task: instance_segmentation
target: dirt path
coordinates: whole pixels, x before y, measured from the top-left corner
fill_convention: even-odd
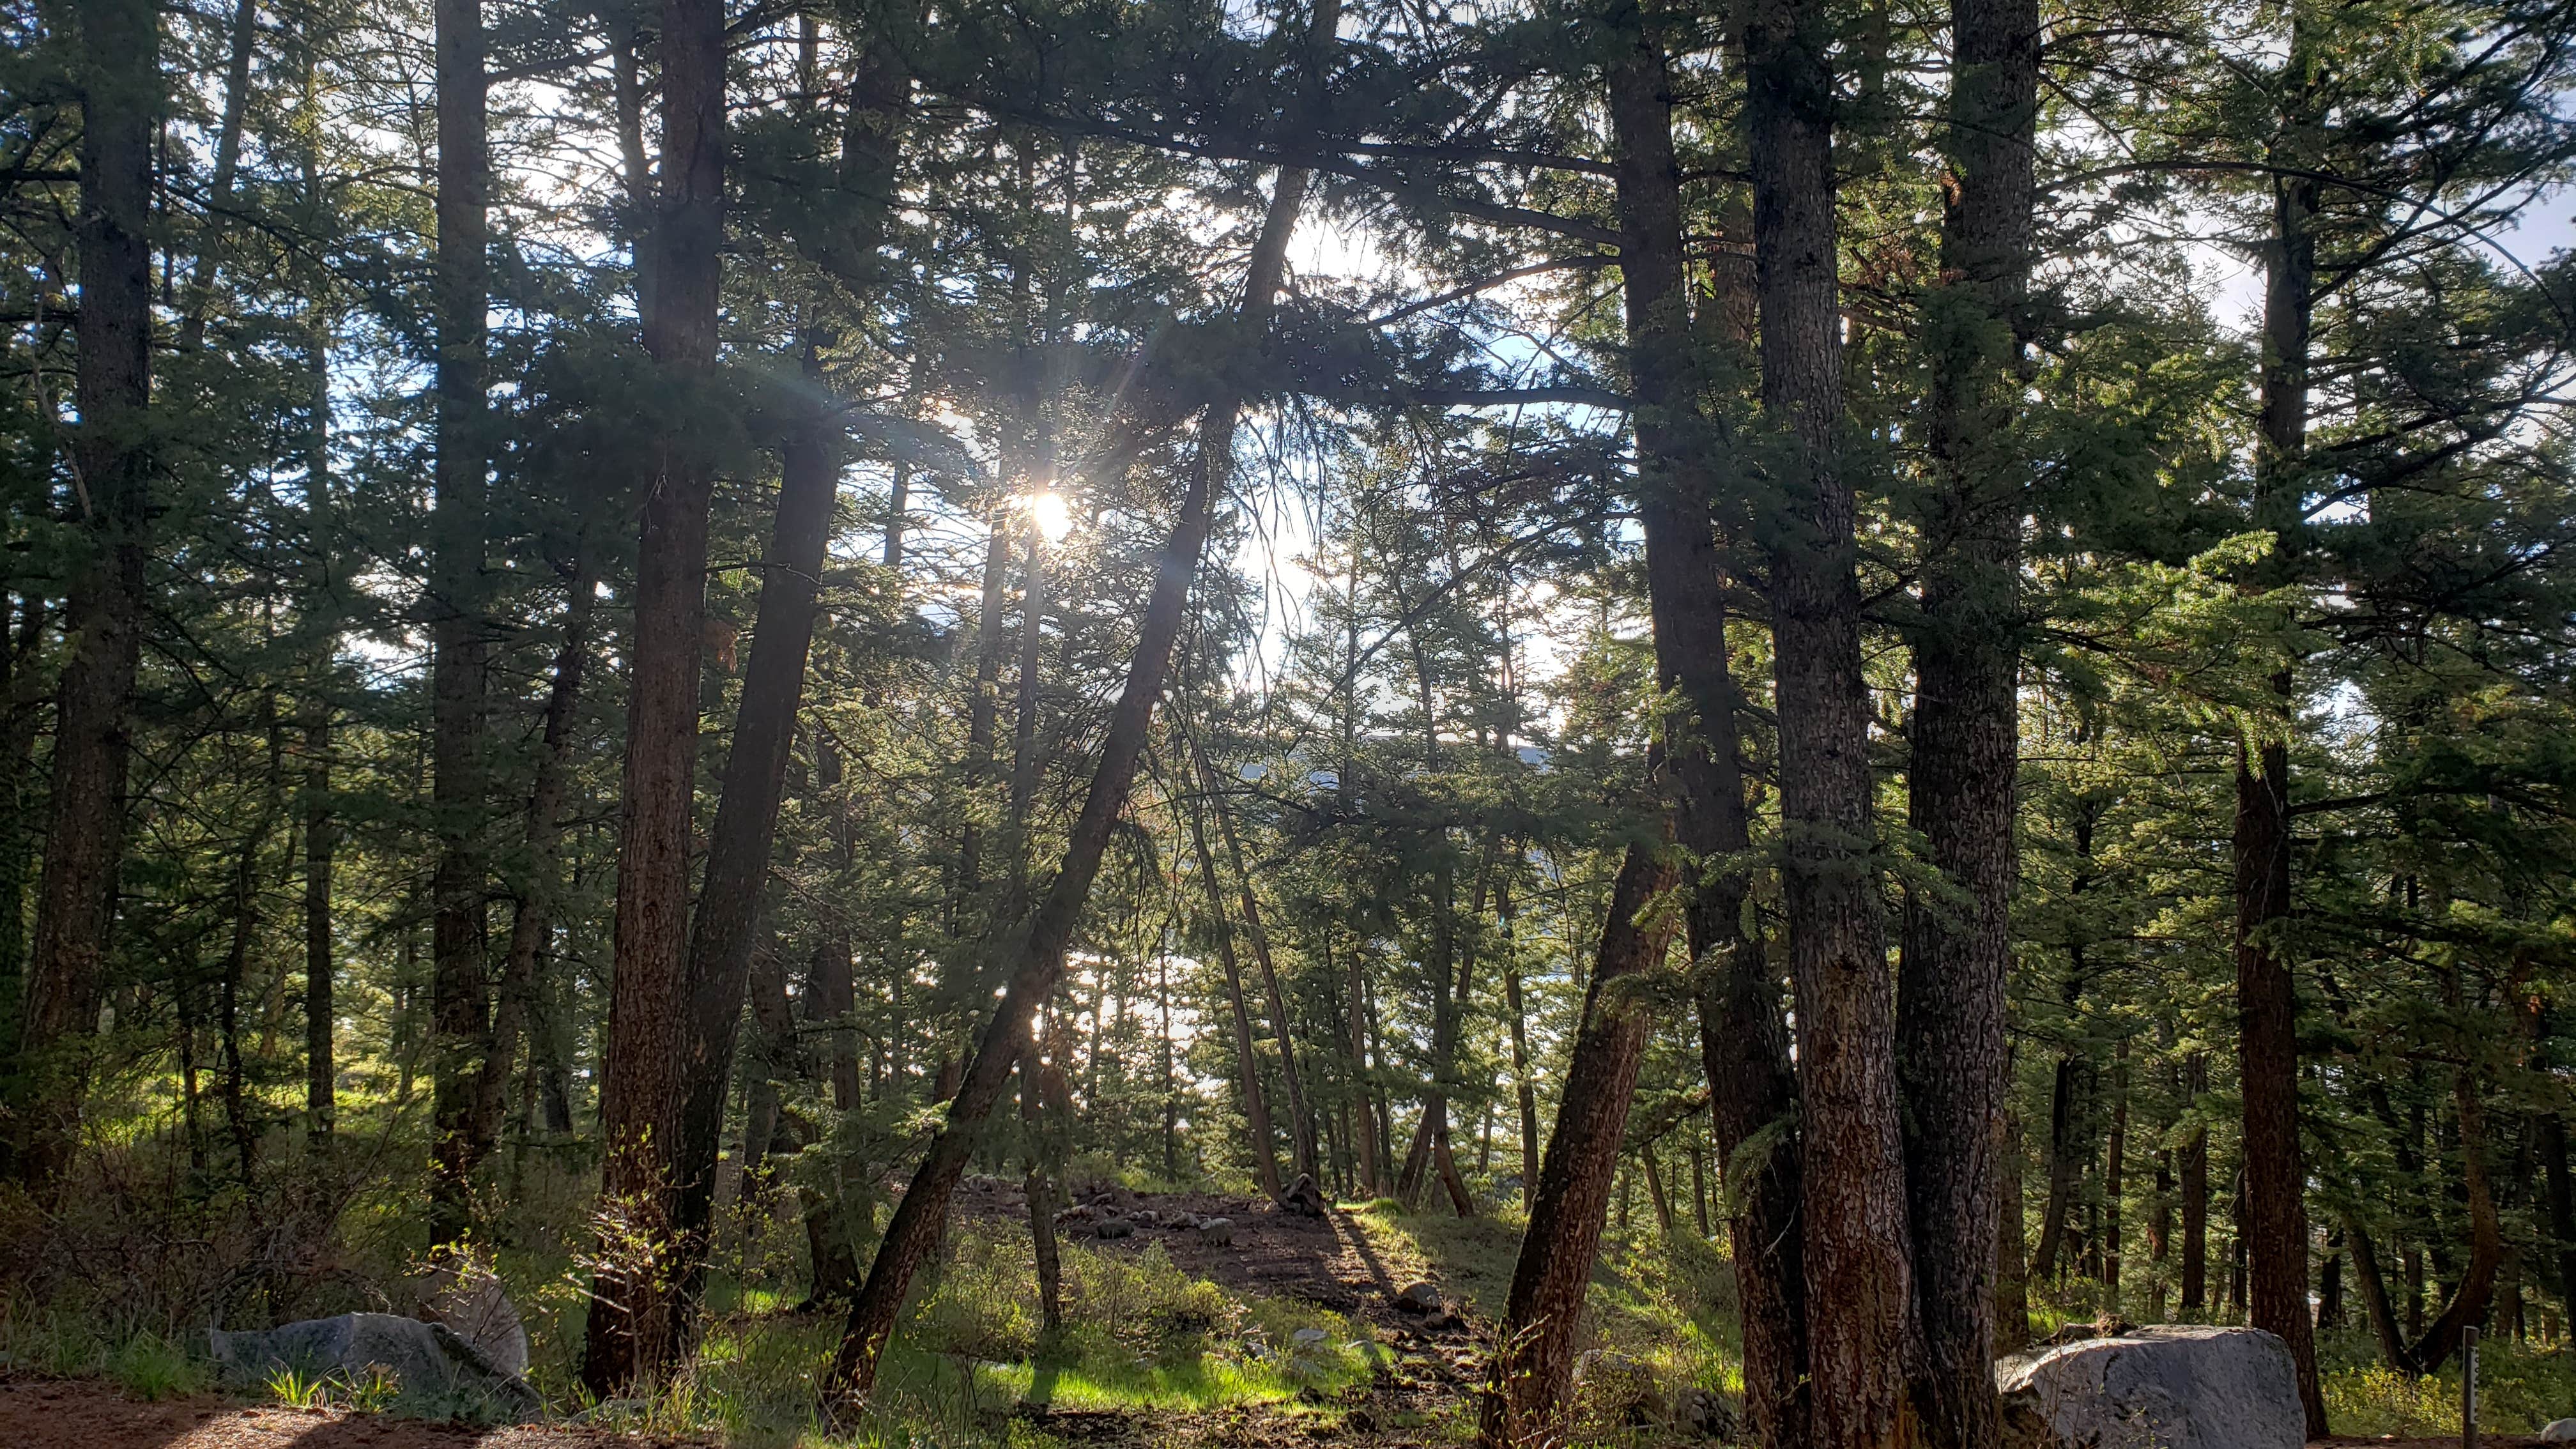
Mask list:
[[[1392,1315],[1394,1295],[1429,1272],[1422,1262],[1389,1261],[1347,1217],[1337,1211],[1318,1219],[1283,1211],[1263,1199],[1200,1193],[1137,1193],[1112,1188],[1083,1195],[1083,1206],[1132,1218],[1144,1212],[1167,1224],[1178,1214],[1227,1217],[1233,1225],[1231,1246],[1207,1245],[1195,1232],[1153,1226],[1122,1239],[1091,1240],[1087,1222],[1067,1222],[1061,1231],[1099,1250],[1139,1252],[1159,1242],[1178,1268],[1236,1291],[1297,1297],[1337,1312],[1376,1319],[1381,1312]],[[1026,1222],[1026,1201],[1019,1184],[980,1176],[962,1183],[957,1209],[970,1217]]]
[[[127,1399],[110,1385],[94,1381],[0,1380],[0,1444],[12,1449],[612,1449],[692,1449],[709,1441],[651,1439],[563,1427],[476,1428],[337,1411],[243,1406],[206,1395],[151,1403]]]

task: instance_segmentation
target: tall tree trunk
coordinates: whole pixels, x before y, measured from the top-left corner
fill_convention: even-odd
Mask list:
[[[193,263],[179,331],[178,350],[193,354],[202,346],[222,252],[221,241],[230,224],[257,32],[257,0],[235,0],[228,41],[224,98],[217,124],[204,243]]]
[[[1634,980],[1659,968],[1675,924],[1658,902],[1678,878],[1659,841],[1630,844],[1618,874],[1541,1173],[1530,1198],[1529,1215],[1482,1399],[1477,1444],[1492,1449],[1552,1441],[1572,1372],[1585,1293],[1600,1243],[1643,1049],[1653,1027],[1652,1013]]]
[[[2125,1039],[2116,1044],[2113,1072],[2113,1115],[2105,1156],[2103,1191],[2102,1281],[2108,1311],[2113,1318],[2119,1316],[2123,1239],[2123,1205],[2127,1123],[2129,1109],[2127,1045]]]
[[[58,684],[58,716],[40,884],[20,1016],[18,1106],[13,1115],[8,1170],[43,1196],[51,1195],[76,1146],[87,1073],[86,1040],[94,1029],[122,861],[133,688],[138,668],[151,513],[151,285],[149,240],[154,139],[163,105],[156,8],[147,0],[97,0],[70,8],[78,31],[74,80],[83,111],[76,241],[75,406],[81,422],[72,447],[77,509],[86,545],[73,569],[64,624],[70,647]]]
[[[712,468],[695,439],[663,431],[654,475],[645,481],[636,569],[613,948],[613,982],[602,1102],[603,1202],[628,1238],[646,1248],[605,1263],[594,1284],[582,1369],[584,1384],[601,1397],[617,1396],[675,1361],[681,1326],[671,1292],[683,1117],[694,1081],[710,1064],[686,1059],[697,1004],[688,963],[689,865]],[[726,141],[724,109],[725,18],[722,0],[665,0],[662,23],[662,147],[659,215],[643,246],[644,345],[657,365],[686,387],[706,383],[716,361]]]
[[[2473,1067],[2464,1062],[2453,1071],[2453,1104],[2458,1123],[2464,1194],[2471,1238],[2469,1259],[2447,1304],[2410,1348],[2409,1356],[2422,1372],[2438,1371],[2459,1347],[2463,1328],[2484,1325],[2507,1254],[2486,1157],[2488,1142],[2484,1104]],[[2461,1007],[2461,995],[2455,970],[2444,983],[2446,1002],[2456,1013]]]
[[[2017,1352],[2027,1344],[2029,1336],[2028,1281],[2023,1173],[2026,1158],[2021,1117],[2008,1106],[2003,1129],[2004,1148],[1999,1197],[1995,1347],[1999,1354]]]
[[[1767,563],[1775,645],[1784,902],[1799,1032],[1801,1212],[1811,1443],[1818,1449],[1854,1449],[1904,1441],[1912,1421],[1904,1372],[1914,1308],[1912,1247],[1896,1085],[1894,1003],[1873,853],[1867,698],[1861,651],[1854,492],[1837,455],[1844,418],[1832,118],[1839,106],[1829,53],[1834,39],[1828,12],[1793,0],[1753,0],[1745,19],[1747,118],[1752,173],[1763,408],[1792,446],[1780,454],[1782,505]]]
[[[437,339],[435,498],[430,586],[424,602],[432,648],[432,805],[437,851],[433,880],[434,1167],[429,1217],[434,1250],[459,1242],[471,1226],[470,1178],[487,1145],[478,1138],[477,1087],[490,1042],[484,869],[479,847],[485,790],[483,725],[487,640],[484,612],[486,531],[485,398],[488,228],[485,41],[480,0],[439,0],[435,7],[438,114],[435,287]]]
[[[1263,985],[1265,1000],[1277,1048],[1292,1132],[1296,1172],[1311,1177],[1317,1175],[1316,1126],[1296,1054],[1292,1026],[1238,831],[1217,788],[1216,776],[1196,732],[1188,736],[1199,779],[1217,823],[1234,876],[1241,915]]]
[[[1362,1193],[1372,1198],[1381,1194],[1380,1135],[1373,1107],[1362,957],[1354,942],[1345,959],[1347,1018],[1353,1089],[1357,1099],[1355,1123],[1358,1185]]]
[[[675,1335],[685,1342],[703,1282],[727,1089],[759,916],[804,685],[839,474],[838,431],[828,408],[800,422],[782,442],[780,487],[747,664],[689,945],[687,971],[691,1004],[683,1041],[682,1067],[686,1083],[675,1187]],[[814,344],[808,341],[805,380],[820,395],[822,383]]]
[[[331,493],[329,327],[326,317],[312,326],[309,345],[305,494],[309,582],[328,628],[308,631],[308,646],[323,655],[313,674],[302,720],[304,861],[303,865],[304,1011],[306,1034],[306,1128],[309,1145],[317,1152],[329,1150],[336,1125],[334,877],[338,828],[332,791],[332,766],[337,608],[335,564],[336,524]],[[307,156],[307,192],[313,190],[312,166]]]
[[[1048,1072],[1055,1072],[1060,1083],[1061,1070],[1043,1061],[1039,1044],[1034,1040],[1025,1048],[1019,1065],[1023,1129],[1027,1137],[1024,1194],[1031,1225],[1033,1260],[1040,1298],[1042,1335],[1050,1345],[1063,1330],[1060,1254],[1052,1220],[1055,1209],[1054,1176],[1061,1166],[1056,1149],[1056,1124],[1051,1107]]]
[[[1248,1145],[1258,1185],[1274,1201],[1281,1199],[1282,1187],[1275,1154],[1272,1127],[1244,995],[1232,930],[1225,913],[1224,894],[1207,840],[1202,802],[1194,797],[1186,802],[1186,823],[1206,894],[1224,979],[1232,1041],[1250,1141]]]
[[[1139,625],[1138,641],[1091,783],[1055,875],[1019,936],[1016,966],[931,1146],[890,1221],[864,1285],[853,1302],[827,1383],[827,1397],[842,1404],[862,1401],[872,1392],[881,1356],[914,1276],[941,1236],[950,1197],[1025,1045],[1029,1021],[1061,979],[1066,953],[1141,757],[1210,528],[1214,499],[1230,469],[1240,397],[1220,394],[1203,412],[1196,456]],[[1237,325],[1250,335],[1267,331],[1284,271],[1285,253],[1306,192],[1307,172],[1283,167],[1252,255]],[[1318,74],[1340,18],[1338,0],[1319,0],[1309,41]]]
[[[1498,915],[1503,937],[1503,969],[1511,1068],[1514,1082],[1521,1151],[1521,1190],[1524,1202],[1535,1189],[1540,1170],[1536,1099],[1527,1036],[1527,1015],[1521,973],[1513,935],[1514,913],[1507,887],[1498,899]]]
[[[1619,37],[1605,74],[1618,159],[1622,265],[1640,473],[1638,488],[1659,682],[1688,712],[1665,722],[1663,746],[1677,841],[1697,859],[1742,858],[1750,847],[1725,615],[1726,568],[1716,541],[1711,453],[1724,444],[1700,413],[1683,255],[1680,183],[1671,134],[1671,85],[1664,48],[1636,8],[1621,6],[1610,15]],[[1751,1181],[1734,1194],[1729,1230],[1743,1311],[1748,1416],[1764,1444],[1783,1449],[1806,1437],[1804,1309],[1797,1206],[1800,1152],[1791,1129],[1797,1099],[1776,981],[1759,943],[1746,937],[1741,921],[1750,878],[1739,869],[1700,883],[1685,897],[1689,947],[1701,973],[1700,1027],[1720,1153]],[[1718,277],[1720,325],[1738,347],[1750,343],[1746,279],[1731,270]],[[1759,1158],[1738,1162],[1738,1150],[1755,1141]]]
[[[2308,1230],[2297,1106],[2297,1006],[2291,970],[2272,931],[2288,918],[2290,877],[2286,749],[2276,742],[2260,748],[2260,771],[2240,756],[2235,836],[2240,1069],[2242,1075],[2244,1175],[2243,1213],[2251,1325],[2280,1335],[2292,1353],[2311,1438],[2326,1432],[2307,1291]]]
[[[567,592],[563,639],[553,659],[535,772],[523,816],[522,849],[526,878],[518,884],[490,1045],[477,1078],[474,1141],[487,1150],[496,1141],[509,1080],[539,991],[538,963],[552,928],[562,822],[571,782],[571,732],[590,657],[595,590],[585,541],[576,541],[571,559],[560,567]]]
[[[2079,1057],[2071,1052],[2059,1059],[2053,1077],[2050,1124],[2048,1195],[2044,1203],[2042,1228],[2031,1269],[2033,1275],[2044,1280],[2054,1276],[2083,1159],[2077,1116],[2085,1067]]]
[[[2242,1207],[2251,1324],[2280,1335],[2291,1350],[2311,1438],[2326,1431],[2308,1304],[2308,1233],[2297,1101],[2297,1002],[2292,966],[2280,935],[2292,908],[2290,783],[2286,733],[2294,724],[2292,664],[2284,654],[2270,684],[2278,702],[2265,736],[2240,740],[2233,849],[2244,1175]],[[2274,227],[2266,262],[2254,524],[2276,535],[2270,582],[2286,580],[2296,554],[2308,420],[2316,251],[2312,226],[2319,186],[2312,178],[2284,174],[2273,179]],[[2290,47],[2294,67],[2305,61],[2308,42],[2294,6]]]
[[[2206,1125],[2197,1119],[2199,1097],[2206,1089],[2205,1057],[2195,1051],[2185,1062],[2186,1106],[2196,1114],[2192,1129],[2179,1151],[2182,1209],[2181,1316],[2192,1322],[2208,1311],[2207,1281],[2208,1163],[2208,1135]]]
[[[2005,982],[2011,956],[2009,908],[2018,871],[2014,835],[2017,766],[2018,568],[2023,473],[2013,427],[2032,246],[2040,24],[2036,0],[1951,0],[1953,62],[1946,140],[1954,178],[1942,231],[1943,290],[1927,306],[1924,345],[1933,367],[1928,440],[1938,479],[1925,525],[1920,627],[1912,639],[1917,687],[1908,775],[1908,819],[1926,838],[1930,863],[1969,898],[1962,910],[1907,892],[1897,989],[1898,1053],[1922,1353],[1913,1379],[1926,1449],[1983,1449],[2001,1434],[1993,1376],[1996,1189],[2006,1082]]]
[[[2373,1240],[2354,1215],[2347,1213],[2342,1220],[2346,1242],[2352,1256],[2356,1280],[2376,1339],[2387,1364],[2408,1375],[2420,1375],[2422,1368],[2415,1363],[2393,1310]]]

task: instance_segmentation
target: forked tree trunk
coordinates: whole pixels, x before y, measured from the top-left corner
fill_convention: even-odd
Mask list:
[[[1993,1375],[1995,1256],[1986,1251],[1995,1218],[2006,1079],[2005,982],[2011,958],[2009,909],[2017,870],[2014,830],[2017,769],[2018,565],[2024,477],[2014,432],[2023,305],[2031,269],[2040,24],[2036,0],[1952,0],[1953,71],[1946,141],[1956,182],[1943,221],[1941,270],[1950,283],[1926,305],[1925,349],[1933,364],[1928,441],[1940,479],[1925,526],[1922,623],[1913,640],[1917,691],[1908,782],[1908,820],[1926,837],[1931,864],[1969,897],[1961,909],[1907,893],[1898,983],[1897,1044],[1921,1345],[1914,1390],[1925,1449],[1986,1449],[2001,1433]]]
[[[432,807],[437,853],[432,885],[433,1151],[430,1238],[433,1250],[455,1244],[471,1227],[470,1178],[484,1154],[477,1094],[484,1061],[491,1053],[486,953],[485,877],[479,839],[485,791],[483,724],[487,641],[483,611],[486,533],[485,402],[488,223],[485,42],[480,0],[438,0],[435,10],[438,111],[435,289],[437,322],[435,494],[430,588],[424,600],[432,649]]]
[[[1608,100],[1616,142],[1622,261],[1640,473],[1639,494],[1659,682],[1688,712],[1666,722],[1664,749],[1677,841],[1697,859],[1741,858],[1750,848],[1725,617],[1726,567],[1717,547],[1710,453],[1722,443],[1697,408],[1678,172],[1671,135],[1670,81],[1664,49],[1635,8],[1613,11],[1617,40],[1607,68]],[[1750,878],[1737,869],[1698,883],[1685,897],[1690,950],[1701,973],[1700,1016],[1718,1146],[1733,1173],[1745,1173],[1728,1224],[1743,1311],[1747,1414],[1763,1444],[1776,1449],[1802,1444],[1806,1434],[1803,1289],[1797,1220],[1798,1148],[1790,1123],[1797,1101],[1775,981],[1758,942],[1746,939],[1741,918]],[[1738,347],[1750,340],[1743,278],[1729,271],[1719,280],[1720,327]]]
[[[1861,650],[1854,493],[1837,454],[1845,421],[1832,123],[1837,110],[1830,12],[1793,0],[1752,0],[1744,25],[1763,409],[1784,434],[1775,483],[1783,500],[1767,562],[1774,637],[1785,914],[1799,1034],[1801,1212],[1811,1443],[1818,1449],[1855,1449],[1903,1441],[1913,1422],[1904,1372],[1914,1315],[1913,1259],[1896,1084],[1894,1005],[1873,849],[1868,701]]]
[[[851,1308],[826,1387],[826,1400],[838,1406],[865,1401],[913,1278],[942,1236],[950,1197],[1025,1046],[1031,1019],[1062,978],[1065,956],[1148,739],[1153,708],[1162,691],[1211,523],[1214,500],[1230,468],[1240,397],[1221,394],[1202,415],[1198,451],[1139,624],[1138,642],[1083,805],[1071,828],[1057,872],[1019,934],[1014,969],[929,1150],[893,1214],[865,1282]],[[1251,259],[1238,325],[1252,333],[1267,331],[1284,271],[1285,252],[1304,198],[1307,173],[1283,167]],[[1319,62],[1339,23],[1337,0],[1323,0],[1316,8],[1310,45]]]
[[[151,280],[149,239],[154,139],[163,107],[156,8],[146,0],[96,0],[69,9],[76,20],[75,82],[83,113],[76,240],[75,407],[82,422],[72,446],[84,548],[73,567],[64,624],[71,646],[60,676],[43,863],[22,1002],[9,1171],[49,1199],[77,1144],[87,1039],[94,1029],[122,861],[132,696],[138,667],[150,521]]]
[[[601,1116],[603,1207],[635,1249],[604,1254],[587,1321],[582,1377],[593,1394],[610,1398],[664,1372],[681,1349],[671,1276],[682,1119],[693,1076],[707,1069],[684,1058],[693,1002],[687,968],[689,856],[712,469],[697,440],[665,431],[657,438],[655,474],[644,480],[636,571],[613,948],[613,980]],[[724,109],[725,17],[721,0],[665,0],[662,21],[662,140],[660,213],[641,250],[644,345],[657,365],[686,385],[706,381],[715,366],[726,140]]]
[[[1661,842],[1631,843],[1614,886],[1597,960],[1569,1060],[1560,1107],[1536,1187],[1481,1405],[1477,1442],[1484,1449],[1508,1449],[1554,1442],[1576,1350],[1585,1294],[1602,1235],[1641,1058],[1654,1017],[1637,978],[1656,969],[1671,940],[1676,922],[1659,900],[1677,879]]]

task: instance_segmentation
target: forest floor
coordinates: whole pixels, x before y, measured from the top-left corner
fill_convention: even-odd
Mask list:
[[[488,1429],[332,1409],[302,1409],[198,1393],[135,1396],[109,1380],[0,1375],[0,1449],[720,1449],[815,1449],[839,1444],[1009,1449],[1308,1449],[1319,1442],[1379,1449],[1434,1449],[1463,1442],[1519,1244],[1515,1222],[1398,1211],[1389,1203],[1346,1206],[1319,1219],[1281,1212],[1259,1198],[1101,1188],[1075,1194],[1097,1214],[1229,1217],[1231,1244],[1159,1226],[1103,1241],[1079,1221],[1064,1225],[1069,1264],[1135,1264],[1134,1284],[1211,1283],[1246,1312],[1220,1339],[1267,1322],[1274,1350],[1296,1323],[1332,1324],[1342,1369],[1282,1375],[1275,1356],[1225,1369],[1189,1351],[1190,1364],[1093,1360],[1056,1370],[930,1335],[904,1356],[915,1407],[854,1438],[824,1437],[810,1429],[811,1371],[824,1360],[836,1325],[808,1315],[739,1311],[710,1324],[716,1357],[775,1364],[759,1409],[740,1394],[721,1432],[705,1417],[650,1420],[639,1433],[573,1425]],[[1706,1382],[1722,1349],[1697,1321],[1732,1280],[1713,1260],[1688,1277],[1655,1276],[1640,1265],[1670,1262],[1670,1245],[1632,1254],[1617,1230],[1595,1276],[1594,1304],[1605,1338],[1673,1383]],[[1003,1301],[1026,1291],[1027,1206],[1015,1181],[971,1177],[957,1198],[949,1328],[1022,1312]],[[2336,1437],[2311,1449],[2452,1449],[2450,1438]],[[1436,1286],[1449,1313],[1433,1319],[1398,1307],[1398,1294],[1416,1282]],[[1659,1433],[1612,1432],[1630,1446],[1676,1442]],[[1095,1317],[1138,1312],[1099,1302],[1080,1306]],[[2521,1437],[2487,1436],[2491,1449],[2530,1444]],[[949,1395],[917,1398],[922,1374]],[[1007,1289],[1000,1298],[967,1286],[978,1282]],[[1114,1291],[1095,1266],[1089,1287]]]

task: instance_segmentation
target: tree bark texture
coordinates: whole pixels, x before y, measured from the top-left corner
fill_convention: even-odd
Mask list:
[[[1832,129],[1837,100],[1829,53],[1833,38],[1829,12],[1791,0],[1754,0],[1745,15],[1746,72],[1763,407],[1776,434],[1774,515],[1764,522],[1776,661],[1785,914],[1799,1028],[1801,1221],[1812,1443],[1819,1449],[1853,1449],[1906,1442],[1916,1430],[1904,1370],[1915,1311],[1910,1224],[1897,1098],[1894,1007],[1875,864],[1853,492],[1837,457],[1844,416]]]
[[[97,0],[77,6],[76,85],[83,112],[76,244],[75,403],[81,422],[71,448],[84,550],[70,582],[64,627],[71,644],[58,683],[58,713],[35,923],[20,1010],[18,1109],[8,1126],[14,1175],[49,1197],[77,1147],[87,1039],[94,1030],[123,853],[132,697],[139,659],[151,516],[151,290],[149,228],[154,140],[163,106],[156,10],[147,0]]]
[[[690,939],[687,970],[690,1010],[682,1045],[686,1089],[676,1171],[675,1267],[683,1339],[703,1282],[726,1097],[746,985],[757,940],[759,913],[804,686],[839,475],[837,432],[828,413],[801,420],[782,442],[780,487],[747,663]],[[809,346],[806,379],[821,387]]]
[[[690,1066],[686,1059],[692,1003],[687,963],[690,840],[712,470],[693,439],[662,432],[654,475],[644,481],[636,572],[613,946],[614,972],[602,1103],[603,1205],[629,1247],[603,1254],[587,1326],[582,1378],[595,1395],[613,1397],[670,1366],[680,1348],[669,1271],[677,1222],[676,1173]],[[684,385],[703,381],[715,368],[725,163],[724,10],[721,0],[665,0],[662,21],[662,142],[660,214],[645,241],[644,345],[656,364]]]
[[[479,839],[485,792],[482,733],[488,636],[483,614],[486,519],[484,439],[488,233],[485,39],[480,0],[440,0],[435,9],[438,115],[435,287],[438,339],[434,384],[436,451],[431,580],[424,602],[432,648],[432,807],[437,854],[432,883],[433,1153],[430,1235],[434,1250],[457,1243],[471,1227],[470,1178],[485,1145],[477,1139],[476,1086],[490,1043],[484,870]]]
[[[2014,430],[2021,316],[2031,269],[2040,24],[2036,0],[1952,0],[1953,73],[1946,142],[1956,180],[1944,215],[1941,267],[1947,284],[1927,308],[1924,343],[1933,363],[1928,441],[1937,477],[1925,530],[1908,787],[1908,820],[1926,839],[1930,863],[1967,898],[1957,906],[1908,892],[1897,991],[1897,1073],[1901,1090],[1921,1347],[1914,1388],[1926,1449],[1984,1449],[2001,1435],[1993,1373],[1995,1256],[1987,1251],[1995,1218],[2007,1064],[2005,983],[2011,957],[2009,910],[2018,868],[2014,834],[2018,738],[2018,569],[2022,482]]]
[[[1745,858],[1751,846],[1738,753],[1737,705],[1725,620],[1726,569],[1716,541],[1711,450],[1721,443],[1699,411],[1685,270],[1679,172],[1672,143],[1670,82],[1664,50],[1635,8],[1622,6],[1611,14],[1617,39],[1607,70],[1609,107],[1616,140],[1622,264],[1639,467],[1639,498],[1659,683],[1688,713],[1665,724],[1663,747],[1677,841],[1697,863]],[[1806,1432],[1804,1299],[1797,1213],[1799,1150],[1793,1129],[1797,1095],[1775,981],[1759,943],[1746,939],[1741,919],[1750,877],[1739,865],[1696,882],[1684,895],[1690,947],[1700,979],[1702,1039],[1720,1150],[1751,1181],[1737,1193],[1729,1227],[1743,1313],[1748,1416],[1764,1444],[1781,1449],[1804,1442]],[[1741,279],[1725,279],[1720,288],[1740,296]],[[1735,1155],[1750,1141],[1756,1154],[1739,1164]]]
[[[2250,1324],[2281,1336],[2292,1352],[2311,1438],[2326,1432],[2307,1293],[2308,1226],[2298,1116],[2297,1001],[2290,967],[2271,929],[2288,917],[2290,877],[2286,750],[2271,744],[2260,751],[2260,766],[2240,758],[2235,834],[2240,1073],[2243,1102],[2244,1198]]]
[[[1572,1045],[1560,1108],[1529,1203],[1529,1215],[1481,1405],[1477,1443],[1489,1449],[1517,1449],[1561,1443],[1562,1403],[1571,1378],[1581,1311],[1603,1230],[1643,1049],[1654,1024],[1642,978],[1658,969],[1677,925],[1661,900],[1678,878],[1660,842],[1631,843],[1616,880],[1576,1039]]]

